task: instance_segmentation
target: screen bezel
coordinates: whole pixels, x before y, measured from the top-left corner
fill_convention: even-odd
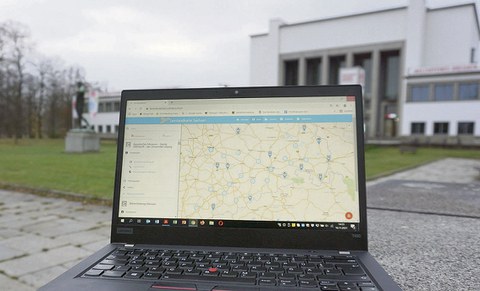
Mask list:
[[[126,90],[122,91],[117,149],[117,154],[113,206],[111,239],[113,243],[146,244],[179,245],[261,248],[343,250],[367,250],[366,192],[365,183],[364,144],[363,121],[363,104],[361,87],[357,85],[340,85],[336,86],[301,86],[279,87],[241,87],[182,89]],[[363,126],[356,126],[358,181],[360,221],[358,232],[348,232],[310,229],[287,229],[277,228],[273,229],[257,228],[216,228],[165,227],[152,225],[124,225],[119,223],[118,215],[120,194],[121,168],[123,158],[126,106],[128,100],[196,99],[248,98],[289,97],[294,96],[304,97],[315,96],[355,96],[356,118],[355,122]]]

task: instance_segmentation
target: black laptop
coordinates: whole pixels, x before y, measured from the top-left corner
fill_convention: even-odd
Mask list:
[[[39,290],[274,290],[401,290],[368,252],[362,104],[361,86],[299,86],[295,87],[272,87],[128,90],[122,92],[111,235],[111,243]]]

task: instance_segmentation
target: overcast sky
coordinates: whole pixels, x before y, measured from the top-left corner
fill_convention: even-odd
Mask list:
[[[129,88],[149,88],[215,86],[221,85],[238,86],[249,85],[249,51],[250,35],[267,32],[269,18],[282,18],[287,24],[406,5],[408,0],[343,0],[339,1],[325,0],[132,0],[84,0],[78,1],[56,0],[0,0],[0,21],[13,20],[29,26],[36,51],[48,57],[60,57],[67,65],[79,65],[85,69],[87,80],[100,83],[110,91],[118,91]],[[452,0],[429,0],[426,5],[441,6],[445,4],[472,1]]]

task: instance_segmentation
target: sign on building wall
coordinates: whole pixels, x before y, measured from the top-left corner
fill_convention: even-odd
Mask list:
[[[435,75],[449,74],[472,73],[476,73],[480,72],[480,66],[476,64],[467,64],[463,65],[454,65],[446,66],[428,67],[410,68],[408,72],[410,76]]]
[[[91,118],[94,118],[96,115],[98,111],[98,95],[97,91],[93,90],[89,92],[88,101],[88,108],[90,115]]]
[[[363,68],[359,67],[350,67],[348,68],[341,68],[339,74],[339,84],[343,85],[360,84],[362,87],[362,91],[365,85],[365,71]]]

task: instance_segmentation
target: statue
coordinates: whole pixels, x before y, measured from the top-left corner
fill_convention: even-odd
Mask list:
[[[89,122],[83,117],[83,113],[85,104],[85,85],[80,80],[77,84],[75,111],[77,113],[78,121],[74,126],[77,127],[70,130],[68,132],[65,139],[65,152],[70,153],[74,153],[97,152],[100,150],[100,138],[98,134],[96,134],[94,130],[90,128]],[[84,125],[82,128],[82,121],[84,121]]]
[[[82,128],[82,120],[85,121],[87,129],[89,125],[88,121],[84,118],[83,119],[83,115],[85,100],[85,87],[83,83],[79,81],[77,84],[76,103],[76,107],[75,107],[78,118],[78,128]]]

